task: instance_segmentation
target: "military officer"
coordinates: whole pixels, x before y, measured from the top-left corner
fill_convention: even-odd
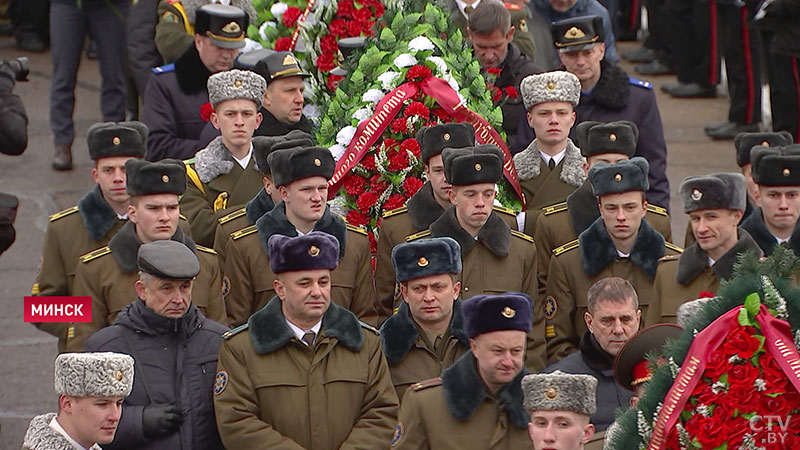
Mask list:
[[[527,373],[524,363],[526,334],[531,330],[534,304],[527,295],[520,293],[507,293],[495,295],[478,295],[464,302],[461,309],[470,349],[439,377],[419,382],[406,391],[401,405],[398,424],[392,442],[392,449],[498,449],[524,448],[530,445],[526,430],[530,418],[522,406],[521,378]]]
[[[86,133],[90,158],[96,163],[91,172],[95,185],[76,205],[51,215],[42,250],[41,265],[32,289],[32,295],[43,296],[71,296],[75,272],[81,255],[104,246],[126,222],[130,197],[125,190],[126,176],[123,164],[130,158],[144,158],[146,149],[147,129],[142,122],[108,123],[93,124]],[[59,338],[59,352],[63,352],[65,348],[67,325],[63,323],[36,323],[36,327]]]
[[[548,272],[545,304],[546,329],[548,360],[552,363],[575,351],[586,328],[584,322],[589,288],[598,280],[609,277],[618,277],[629,280],[641,298],[640,307],[645,316],[652,293],[656,269],[661,256],[679,254],[682,249],[664,240],[663,236],[652,228],[645,218],[647,202],[644,195],[649,186],[648,175],[649,166],[644,158],[636,157],[613,164],[598,163],[589,170],[589,178],[598,201],[600,216],[577,239],[554,249]]]
[[[272,53],[256,63],[254,70],[267,80],[267,88],[263,97],[260,111],[265,118],[256,131],[256,135],[263,136],[273,136],[284,135],[294,130],[299,130],[309,133],[313,131],[313,123],[303,114],[304,98],[303,93],[305,88],[304,79],[312,76],[301,69],[298,61],[293,53],[286,51]]]
[[[215,252],[211,249],[199,246],[178,227],[179,217],[178,197],[186,190],[186,168],[180,161],[170,160],[154,163],[137,160],[128,160],[125,165],[127,176],[127,191],[131,198],[131,203],[128,208],[129,220],[109,242],[107,246],[82,255],[76,272],[72,295],[92,297],[92,322],[72,324],[67,332],[67,350],[80,351],[87,338],[100,329],[113,323],[120,311],[136,299],[135,283],[138,278],[137,251],[142,244],[165,239],[181,242],[195,252],[200,262],[201,269],[192,287],[192,301],[206,317],[224,324],[227,319],[222,298],[222,284],[220,270]]]
[[[580,83],[575,75],[561,71],[531,75],[524,78],[521,84],[521,93],[527,113],[527,121],[537,136],[528,147],[514,156],[514,162],[526,201],[526,212],[519,220],[525,225],[520,227],[526,234],[533,235],[537,217],[542,207],[562,201],[585,181],[584,160],[578,148],[569,137],[570,130],[575,123],[575,110],[580,98]]]
[[[281,200],[273,209],[259,218],[255,224],[233,233],[226,246],[225,273],[226,283],[230,288],[226,290],[226,305],[230,323],[235,326],[245,323],[248,317],[267,303],[275,294],[273,283],[275,275],[269,271],[268,240],[274,235],[298,236],[313,231],[323,231],[336,237],[340,244],[339,253],[340,263],[332,275],[332,298],[333,302],[353,312],[358,318],[374,325],[378,323],[375,308],[375,294],[372,278],[369,243],[366,232],[362,229],[348,224],[339,216],[331,212],[326,204],[327,194],[327,181],[333,175],[335,164],[329,149],[318,147],[305,147],[291,149],[276,150],[268,156],[267,161],[272,173],[273,182],[280,192]]]
[[[261,122],[261,114],[257,111],[266,86],[265,80],[259,75],[250,71],[234,69],[212,75],[207,82],[210,102],[214,109],[210,119],[213,126],[221,131],[221,135],[212,140],[206,148],[196,153],[194,158],[186,161],[189,182],[185,193],[181,198],[181,209],[191,224],[193,237],[200,245],[212,247],[217,219],[241,207],[258,192],[261,186],[261,174],[256,170],[253,155],[253,133]]]
[[[511,229],[491,208],[496,195],[495,184],[502,176],[502,153],[496,146],[484,145],[478,147],[448,148],[442,152],[446,179],[453,185],[450,194],[452,206],[433,222],[428,230],[407,237],[410,242],[429,237],[451,237],[460,244],[463,267],[460,276],[462,298],[466,299],[479,294],[511,292],[522,292],[535,299],[536,293],[536,265],[535,246],[531,237]],[[535,302],[532,330],[527,343],[526,366],[531,371],[541,370],[547,364],[544,337],[544,318],[539,302]]]
[[[760,256],[762,252],[751,236],[743,229],[738,227],[746,206],[746,183],[743,175],[734,173],[718,173],[704,176],[688,177],[681,183],[680,193],[685,213],[689,214],[692,230],[697,242],[684,250],[680,257],[670,255],[662,258],[657,269],[654,285],[654,291],[647,314],[646,323],[651,324],[666,322],[675,323],[677,309],[682,303],[699,298],[701,292],[717,293],[721,281],[731,277],[737,257],[744,252],[753,252]]]
[[[218,427],[224,445],[228,448],[268,448],[322,450],[354,448],[386,448],[397,419],[398,401],[376,330],[360,321],[349,311],[331,302],[332,275],[340,260],[339,243],[335,237],[321,231],[311,231],[296,238],[274,233],[268,241],[269,267],[274,275],[274,294],[265,307],[253,314],[244,325],[226,334],[220,352],[214,392],[214,401]]]
[[[591,182],[587,179],[581,186],[568,196],[566,201],[543,208],[537,220],[534,237],[537,249],[538,285],[540,293],[543,297],[551,256],[554,249],[574,240],[600,216],[597,199],[592,191]],[[604,123],[588,121],[576,125],[581,154],[586,158],[585,170],[591,169],[598,161],[611,164],[631,158],[635,151],[638,138],[638,128],[633,122],[623,121]],[[671,240],[671,230],[669,217],[665,209],[648,203],[645,217],[650,225],[668,241]]]
[[[425,379],[437,377],[459,357],[468,350],[468,343],[461,316],[460,283],[457,279],[461,269],[461,254],[459,244],[451,238],[441,237],[400,244],[392,250],[392,259],[403,300],[396,313],[387,319],[381,327],[381,342],[388,361],[393,383],[400,399],[411,384]]]

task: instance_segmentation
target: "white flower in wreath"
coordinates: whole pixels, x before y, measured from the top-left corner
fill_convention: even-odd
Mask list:
[[[387,71],[377,77],[382,84],[383,89],[388,90],[386,91],[393,89],[395,86],[395,82],[396,78],[400,75],[398,72],[391,71]]]
[[[305,53],[306,51],[305,43],[303,39],[298,39],[295,45],[295,47],[293,51],[295,54],[300,53]]]
[[[393,63],[396,67],[401,68],[410,67],[414,65],[418,62],[416,58],[412,55],[408,53],[403,53],[398,56],[394,59]]]
[[[316,15],[312,12],[310,12],[306,17],[306,18],[303,22],[306,26],[311,27],[317,25],[317,20]]]
[[[266,30],[269,27],[276,28],[276,23],[272,21],[265,21],[259,28],[258,32],[262,40],[267,41]]]
[[[343,155],[346,149],[346,147],[337,143],[330,147],[329,150],[331,153],[335,161],[338,161]]]
[[[372,113],[370,109],[368,108],[361,108],[353,113],[352,117],[358,120],[359,122],[360,123],[372,117]]]
[[[337,133],[336,140],[337,143],[343,146],[348,146],[353,137],[356,131],[356,127],[352,126],[346,126]]]
[[[312,104],[306,104],[303,108],[303,114],[310,119],[317,118],[320,116],[319,108],[316,105]]]
[[[434,63],[437,68],[438,72],[441,74],[447,74],[448,72],[448,68],[446,63],[441,57],[435,56],[430,56],[426,58],[426,60]]]
[[[460,88],[457,81],[452,75],[448,73],[444,78],[450,86],[451,88],[457,92],[461,89]]]
[[[369,103],[376,104],[385,96],[384,92],[379,89],[372,88],[365,92],[362,96],[362,101]],[[380,80],[380,77],[377,78]]]
[[[278,19],[287,11],[289,7],[286,3],[280,2],[276,2],[270,7],[270,11],[273,16]]]
[[[408,43],[408,47],[410,51],[414,51],[415,52],[419,51],[434,50],[434,45],[426,36],[420,36],[413,39]]]

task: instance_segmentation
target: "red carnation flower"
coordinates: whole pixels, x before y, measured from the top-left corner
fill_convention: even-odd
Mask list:
[[[346,214],[346,218],[347,222],[353,225],[358,226],[362,226],[366,225],[370,222],[370,218],[368,215],[356,210],[351,210]]]
[[[370,250],[372,255],[375,255],[377,252],[377,240],[375,239],[374,232],[370,231],[368,234],[368,237],[370,245]],[[373,272],[374,272],[375,258],[371,258]]]
[[[393,194],[384,202],[384,210],[387,211],[391,210],[396,209],[403,206],[406,202],[406,198],[402,195],[398,194]]]
[[[338,18],[331,21],[329,25],[329,29],[331,34],[338,38],[345,37],[347,30],[347,21],[344,19]]]
[[[403,134],[408,132],[408,126],[407,122],[405,118],[399,118],[392,121],[391,126],[391,132]]]
[[[698,298],[712,298],[716,296],[711,292],[709,291],[701,291],[699,294]]]
[[[488,73],[494,75],[498,75],[501,73],[502,69],[498,68],[491,68],[491,67],[486,69]]]
[[[381,193],[389,186],[390,182],[382,178],[380,174],[376,174],[371,177],[370,182],[370,190],[379,193]]]
[[[491,87],[492,95],[492,101],[494,102],[498,102],[502,97],[502,92],[498,87],[494,86]]]
[[[374,12],[376,18],[380,18],[385,12],[385,7],[382,3],[378,2],[373,2],[373,6]]]
[[[367,180],[363,177],[356,175],[349,174],[344,177],[343,184],[346,193],[351,196],[356,197],[360,195],[365,192],[366,188]]]
[[[352,17],[354,13],[355,9],[354,2],[351,0],[344,0],[338,3],[337,15],[344,17]]]
[[[376,170],[376,166],[375,157],[373,153],[372,153],[365,155],[362,159],[360,163],[363,168],[370,171]]]
[[[315,64],[320,70],[324,72],[328,72],[335,68],[336,64],[334,60],[334,53],[322,53],[316,60]]]
[[[505,93],[507,97],[511,99],[515,99],[518,98],[519,94],[517,90],[513,86],[509,86],[505,88]]]
[[[362,25],[359,21],[353,20],[347,22],[347,33],[348,37],[355,37],[360,36],[361,33],[363,29]]]
[[[379,195],[373,192],[368,191],[359,196],[356,200],[356,204],[359,210],[365,213],[372,207],[375,205],[379,197]]]
[[[213,106],[209,103],[211,102],[206,102],[201,106],[200,111],[200,116],[202,120],[208,122],[210,119],[211,115],[214,111]]]
[[[409,81],[414,81],[418,82],[423,80],[432,76],[431,69],[426,66],[422,65],[416,65],[411,67],[406,74],[406,79]]]
[[[406,197],[410,198],[412,196],[424,185],[424,182],[418,178],[409,176],[402,182],[402,188],[405,193]]]
[[[396,140],[389,138],[383,140],[383,144],[387,152],[388,151],[392,149],[398,145],[398,143]]]
[[[290,51],[291,49],[291,38],[289,37],[279,37],[276,41],[274,47],[275,51]]]
[[[359,9],[356,9],[353,14],[353,18],[359,21],[364,22],[368,22],[373,17],[372,13],[369,8],[363,8]]]
[[[388,169],[391,171],[399,171],[408,167],[408,157],[406,153],[402,152],[396,152],[388,156]]]
[[[338,87],[338,83],[345,77],[331,74],[328,74],[327,77],[326,85],[329,91],[335,91]]]
[[[419,158],[421,153],[421,149],[419,144],[417,140],[413,138],[405,139],[400,146],[400,150],[405,152],[410,151],[415,157]]]
[[[296,25],[298,20],[302,14],[302,10],[297,7],[289,7],[284,13],[282,17],[282,21],[284,25],[288,28],[292,28]]]
[[[449,114],[441,107],[439,106],[435,106],[431,111],[432,114],[438,119],[443,122],[449,120],[450,118]]]
[[[338,43],[336,38],[333,35],[329,34],[324,36],[320,39],[320,46],[322,53],[326,53],[335,54],[338,50]]]
[[[407,117],[414,116],[418,116],[424,118],[422,119],[428,120],[430,115],[430,111],[423,103],[414,101],[405,109],[404,115]]]

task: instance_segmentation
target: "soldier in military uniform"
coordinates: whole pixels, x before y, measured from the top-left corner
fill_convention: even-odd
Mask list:
[[[699,298],[702,292],[716,293],[722,280],[728,279],[733,274],[733,266],[739,254],[749,251],[761,256],[762,252],[758,245],[746,231],[738,226],[746,206],[746,181],[740,173],[718,173],[705,176],[688,177],[681,183],[680,192],[685,214],[689,214],[693,233],[697,241],[679,256],[664,256],[659,263],[654,284],[654,292],[647,315],[647,324],[675,322],[677,309],[682,303]]]
[[[215,252],[211,249],[199,246],[178,227],[179,217],[178,197],[186,190],[186,177],[185,166],[179,161],[171,160],[155,163],[129,159],[125,166],[127,177],[127,190],[132,199],[128,209],[129,220],[111,240],[107,246],[83,255],[77,268],[73,288],[73,296],[92,296],[92,322],[71,324],[67,332],[66,348],[71,351],[80,351],[87,338],[100,329],[113,323],[121,310],[136,299],[135,283],[138,278],[137,251],[142,244],[158,240],[169,239],[182,243],[195,252],[200,262],[201,269],[192,287],[192,301],[206,317],[224,324],[227,319],[222,298],[222,286],[220,270]]]
[[[209,247],[213,246],[217,219],[239,208],[256,194],[261,186],[261,174],[256,170],[253,155],[254,141],[250,138],[262,120],[258,109],[266,87],[265,80],[259,75],[249,71],[233,69],[212,75],[208,81],[209,100],[215,111],[211,113],[211,124],[222,132],[193,158],[185,161],[189,180],[186,192],[180,199],[181,209],[191,224],[193,237],[197,243]]]
[[[653,284],[659,259],[665,255],[679,254],[681,249],[666,241],[663,236],[652,228],[645,218],[647,204],[644,195],[649,186],[647,176],[649,167],[645,158],[635,157],[614,164],[598,163],[589,171],[589,177],[600,208],[600,217],[590,226],[580,234],[579,239],[566,244],[554,250],[550,263],[544,306],[547,323],[547,341],[548,361],[553,363],[575,351],[585,330],[584,317],[588,302],[587,293],[592,285],[600,279],[611,277],[621,277],[631,283],[642,300],[639,307],[646,314],[649,301],[653,294]]]
[[[214,402],[218,427],[223,444],[228,448],[268,448],[326,450],[353,448],[386,449],[396,422],[398,401],[376,329],[361,322],[349,311],[331,302],[334,271],[340,259],[339,244],[336,238],[324,232],[312,231],[296,238],[274,233],[268,240],[269,266],[275,277],[275,294],[264,307],[253,314],[244,325],[226,334],[220,352],[214,392]]]
[[[462,298],[466,299],[479,294],[511,292],[522,292],[534,299],[537,295],[535,246],[531,237],[510,228],[491,207],[496,195],[495,184],[502,176],[502,153],[496,146],[484,145],[478,147],[448,148],[442,152],[446,179],[453,184],[449,196],[454,206],[446,210],[427,230],[407,237],[410,242],[429,237],[451,237],[460,244],[463,267],[460,277]],[[527,342],[526,367],[531,371],[541,370],[546,364],[546,354],[544,336],[544,317],[539,302],[534,302],[533,326]]]
[[[256,221],[255,225],[233,232],[226,246],[225,275],[227,289],[225,296],[229,322],[235,326],[245,323],[250,315],[263,307],[275,294],[274,282],[275,274],[269,271],[268,240],[275,234],[295,236],[313,231],[322,231],[336,237],[339,242],[339,265],[332,275],[332,299],[334,303],[353,312],[360,319],[374,325],[377,321],[370,257],[369,243],[366,232],[361,228],[348,225],[343,218],[331,212],[326,203],[328,186],[327,182],[333,175],[335,163],[329,150],[317,146],[273,151],[267,158],[274,184],[279,190],[282,201]]]
[[[76,205],[51,215],[42,250],[41,264],[32,289],[32,295],[43,296],[71,296],[75,272],[81,255],[104,246],[127,221],[130,198],[125,189],[126,177],[124,166],[127,159],[144,157],[146,149],[147,129],[141,122],[122,122],[118,123],[100,123],[92,125],[87,132],[87,141],[90,158],[96,162],[91,174],[96,185]],[[59,338],[59,352],[65,351],[67,323],[36,323],[36,327]]]
[[[530,441],[526,430],[530,419],[522,405],[521,379],[526,373],[524,361],[526,335],[532,329],[533,303],[527,295],[519,293],[507,293],[496,295],[478,295],[464,302],[461,309],[470,349],[439,377],[414,384],[405,393],[400,409],[399,420],[390,447],[394,449],[428,449],[435,450],[458,449],[518,449],[530,447]]]
[[[260,111],[264,119],[255,134],[259,136],[275,136],[284,135],[293,130],[300,130],[308,133],[312,133],[313,125],[303,113],[304,99],[304,78],[312,76],[302,71],[294,55],[289,51],[272,53],[255,64],[255,72],[260,74],[267,82],[267,88],[262,102]]]
[[[397,312],[386,320],[381,327],[381,342],[388,361],[393,383],[400,399],[411,384],[430,378],[437,377],[459,357],[468,350],[468,342],[461,317],[460,282],[456,281],[461,269],[461,254],[459,244],[451,238],[440,237],[399,244],[392,252],[392,259],[403,300]]]
[[[591,182],[587,179],[581,186],[568,196],[566,201],[543,208],[535,227],[534,239],[537,247],[538,287],[542,299],[547,283],[547,274],[553,250],[567,243],[577,239],[579,234],[591,225],[600,215],[597,198],[592,190]],[[638,138],[638,128],[633,122],[623,121],[604,123],[588,121],[576,125],[581,154],[587,159],[587,170],[599,162],[611,164],[627,159],[633,156]],[[645,217],[654,230],[660,233],[667,241],[671,241],[671,229],[669,217],[665,209],[648,203]]]
[[[519,176],[521,187],[526,200],[526,211],[519,220],[525,224],[520,227],[526,234],[534,235],[537,216],[543,207],[562,201],[585,181],[584,160],[578,148],[568,136],[571,128],[575,123],[575,110],[580,98],[580,84],[578,78],[567,72],[557,71],[527,76],[521,83],[521,93],[527,113],[527,123],[535,131],[537,138],[533,140],[527,148],[514,156],[514,163]]]

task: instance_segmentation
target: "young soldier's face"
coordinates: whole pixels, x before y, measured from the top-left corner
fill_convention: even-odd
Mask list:
[[[180,216],[178,198],[177,194],[154,194],[135,197],[129,206],[129,220],[135,224],[137,234],[144,244],[158,240],[170,239],[176,232]]]
[[[301,328],[309,328],[319,321],[327,310],[330,304],[331,286],[330,270],[324,269],[314,269],[316,270],[297,271],[280,273],[274,281],[274,289],[282,303],[282,310],[287,320]]]
[[[738,239],[737,227],[742,216],[742,211],[723,209],[708,209],[690,212],[690,221],[693,233],[700,248],[710,254],[720,253],[717,257],[722,255],[736,243]]]
[[[112,442],[121,416],[123,397],[75,397],[62,395],[59,400],[60,411],[59,416],[59,423],[69,432],[71,437],[84,447],[88,448],[93,444],[107,444]]]
[[[570,130],[575,122],[576,115],[573,108],[572,104],[567,102],[545,102],[533,106],[527,114],[527,118],[530,126],[535,132],[538,142],[544,143],[548,145],[558,145],[563,143],[565,146]]]
[[[608,233],[613,239],[620,240],[625,240],[635,236],[638,232],[642,220],[646,213],[647,203],[641,191],[630,191],[626,192],[606,195],[599,197],[598,201],[600,213]]]
[[[594,425],[589,423],[589,417],[572,411],[532,411],[531,420],[528,425],[529,434],[532,441],[534,450],[581,450],[594,434]]]
[[[96,167],[91,170],[92,177],[95,183],[98,184],[105,200],[110,203],[124,203],[129,201],[130,197],[126,190],[126,181],[125,162],[129,159],[135,159],[128,156],[114,156],[97,159],[96,163]]]
[[[221,102],[211,115],[211,119],[212,125],[220,131],[224,142],[228,146],[237,147],[249,146],[252,137],[262,120],[262,116],[257,110],[257,106],[253,101],[244,99],[234,99]]]
[[[503,330],[490,332],[479,335],[470,340],[470,348],[477,361],[478,371],[481,378],[486,385],[496,393],[504,384],[510,383],[523,368],[526,339],[526,332],[517,330]]]
[[[294,181],[280,188],[281,198],[286,203],[286,208],[303,221],[311,222],[319,220],[325,212],[327,198],[328,188],[327,180],[323,177],[319,176],[315,176]]]
[[[135,289],[139,298],[145,303],[146,307],[160,316],[175,319],[183,317],[191,304],[191,293],[193,280],[178,280],[161,278],[153,275],[145,277],[145,281],[137,280],[135,284]]]
[[[400,285],[401,294],[408,305],[412,316],[421,325],[435,325],[445,321],[449,321],[452,315],[454,301],[458,298],[460,291],[460,282],[453,282],[453,277],[449,274],[439,274],[410,280]]]
[[[441,200],[445,202],[450,202],[449,198],[452,186],[445,178],[443,163],[441,154],[430,157],[426,166],[425,164],[425,173],[428,180],[431,184],[434,195]]]
[[[298,76],[280,78],[270,82],[264,96],[263,105],[280,122],[286,124],[293,124],[298,123],[301,119],[304,101],[303,93],[304,91],[304,85],[302,77]]]
[[[758,196],[764,219],[770,229],[786,233],[791,233],[794,229],[800,215],[800,186],[783,187],[773,186],[758,186]]]
[[[616,355],[630,338],[634,336],[639,328],[641,311],[636,309],[631,298],[625,301],[601,300],[596,303],[593,311],[585,313],[584,319],[588,329],[593,335],[602,349],[612,355]]]
[[[459,221],[466,230],[471,233],[476,232],[486,223],[492,211],[493,203],[496,196],[495,185],[492,183],[481,183],[477,184],[460,186],[454,186],[450,193],[450,197],[451,203],[455,205],[457,217]]]

